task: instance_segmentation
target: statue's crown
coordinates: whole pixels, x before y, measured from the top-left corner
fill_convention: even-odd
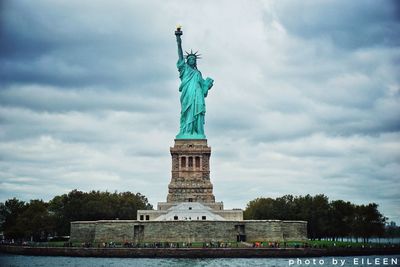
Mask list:
[[[191,50],[189,54],[187,51],[185,51],[186,55],[185,54],[186,59],[192,56],[196,58],[196,60],[199,59],[201,59],[201,54],[197,54],[198,52],[197,50],[194,54],[192,50]]]

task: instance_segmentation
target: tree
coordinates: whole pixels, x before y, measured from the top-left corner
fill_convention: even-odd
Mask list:
[[[26,205],[26,209],[20,214],[18,216],[16,222],[16,226],[23,234],[23,238],[31,238],[35,241],[42,241],[46,240],[49,234],[54,234],[54,218],[49,214],[48,209],[48,203],[46,203],[41,200],[31,200],[29,204]]]
[[[15,198],[7,200],[5,203],[0,203],[0,214],[1,230],[4,231],[4,235],[8,238],[18,239],[23,237],[23,233],[22,229],[18,228],[16,223],[19,215],[24,212],[27,207],[24,201],[21,201]]]
[[[86,221],[106,219],[128,219],[135,220],[137,216],[137,210],[142,209],[152,209],[152,205],[148,203],[147,198],[139,193],[134,194],[130,192],[117,193],[103,192],[97,191],[83,192],[76,190],[74,190],[66,194],[54,197],[49,204],[49,209],[53,216],[54,214],[56,231],[58,235],[68,235],[69,233],[71,221]]]
[[[72,190],[71,192],[55,197],[47,203],[41,200],[31,200],[28,204],[15,198],[7,200],[5,203],[0,203],[0,226],[7,239],[28,239],[32,238],[37,241],[46,239],[49,234],[54,235],[69,235],[71,221],[97,220],[106,219],[128,219],[135,220],[139,209],[152,209],[152,205],[149,203],[147,198],[139,193],[134,194],[130,192],[117,193],[103,192],[98,191],[84,192],[76,190]]]
[[[333,239],[334,240],[339,237],[344,238],[342,237],[347,237],[351,235],[352,226],[354,222],[355,205],[349,202],[346,202],[342,200],[335,200],[330,203],[330,212],[329,216],[330,220],[328,222],[328,231]]]
[[[333,239],[350,236],[361,237],[366,241],[370,236],[383,236],[385,228],[384,227],[386,219],[378,210],[378,205],[374,203],[358,206],[342,200],[337,200],[329,202],[329,198],[322,194],[312,196],[308,195],[295,197],[288,195],[274,199],[270,198],[258,198],[249,202],[244,212],[244,219],[257,219],[303,220],[308,222],[307,227],[308,237],[312,239],[319,239],[328,237]]]
[[[386,219],[378,210],[378,205],[375,203],[369,203],[371,204],[357,206],[355,210],[355,216],[353,226],[353,232],[354,236],[363,238],[363,242],[368,242],[368,239],[373,236],[383,236],[384,232]]]
[[[285,196],[277,198],[275,200],[273,204],[273,208],[275,217],[275,219],[284,220],[293,220],[298,219],[298,215],[296,213],[294,202],[294,197],[291,195],[285,195]]]
[[[255,219],[253,220],[269,219],[274,217],[273,209],[274,201],[272,198],[258,198],[254,200],[253,200],[248,203],[246,208],[244,212],[244,219]]]
[[[300,196],[295,198],[293,202],[294,209],[294,215],[293,219],[304,220],[308,222],[307,227],[308,236],[312,239],[320,239],[326,236],[328,229],[327,225],[329,213],[329,205],[328,198],[322,194],[313,197],[308,194],[305,196]]]

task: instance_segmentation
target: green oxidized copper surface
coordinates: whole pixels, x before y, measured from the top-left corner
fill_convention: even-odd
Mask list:
[[[209,78],[203,79],[201,72],[197,68],[197,60],[200,56],[196,53],[187,53],[185,62],[182,50],[181,43],[181,38],[182,32],[179,26],[175,33],[178,46],[178,54],[179,58],[177,64],[180,76],[181,83],[179,89],[181,94],[180,99],[181,106],[180,123],[180,130],[176,138],[179,139],[205,139],[206,137],[204,133],[205,115],[206,110],[205,99],[209,91],[213,85],[213,79]]]

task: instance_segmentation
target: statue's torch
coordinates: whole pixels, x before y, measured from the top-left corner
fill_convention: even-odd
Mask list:
[[[181,31],[182,27],[181,25],[177,25],[175,33],[176,36],[180,36],[183,35],[183,32]]]

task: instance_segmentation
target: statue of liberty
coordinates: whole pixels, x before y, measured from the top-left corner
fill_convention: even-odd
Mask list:
[[[180,76],[181,83],[178,91],[181,92],[180,101],[181,105],[180,124],[180,129],[179,134],[175,137],[178,139],[205,139],[204,128],[206,107],[205,104],[205,98],[213,85],[213,79],[209,78],[203,79],[201,72],[197,68],[197,59],[200,59],[199,54],[191,52],[186,54],[186,61],[185,63],[181,43],[181,35],[183,34],[179,25],[175,32],[178,48],[178,54],[179,58],[177,64]]]

